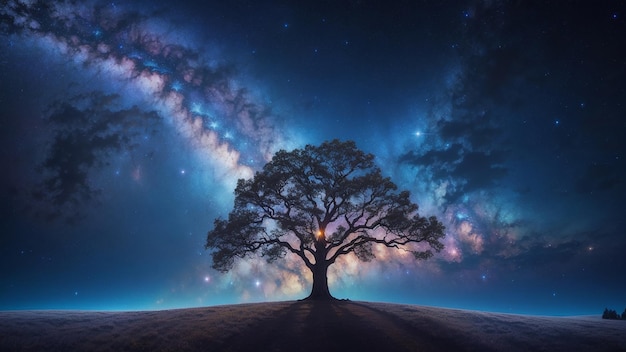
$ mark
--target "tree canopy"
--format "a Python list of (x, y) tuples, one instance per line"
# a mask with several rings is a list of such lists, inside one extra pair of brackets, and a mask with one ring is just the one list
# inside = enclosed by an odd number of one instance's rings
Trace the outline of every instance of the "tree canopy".
[(303, 148), (290, 151), (280, 150), (252, 179), (239, 179), (235, 191), (234, 207), (226, 219), (219, 218), (214, 221), (214, 228), (208, 232), (205, 248), (212, 250), (213, 268), (225, 272), (232, 268), (235, 260), (255, 253), (264, 256), (270, 263), (288, 254), (298, 256), (313, 274), (313, 286), (309, 298), (331, 298), (327, 281), (327, 270), (340, 256), (353, 254), (362, 261), (369, 261), (375, 258), (372, 246), (379, 245), (411, 252), (415, 259), (426, 259), (443, 249), (444, 226), (433, 216), (424, 218), (417, 213), (418, 206), (412, 202), (408, 191), (398, 191), (397, 186), (387, 177), (383, 177), (381, 170), (374, 162), (374, 156), (358, 149), (353, 141), (332, 140), (317, 146), (308, 145)]

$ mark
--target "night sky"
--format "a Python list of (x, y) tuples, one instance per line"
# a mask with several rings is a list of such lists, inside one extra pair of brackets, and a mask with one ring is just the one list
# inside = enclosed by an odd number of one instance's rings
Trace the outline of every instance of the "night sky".
[(335, 297), (529, 314), (600, 314), (606, 306), (621, 311), (626, 305), (626, 243), (624, 205), (626, 198), (626, 5), (621, 1), (564, 2), (560, 1), (293, 1), (122, 1), (118, 2), (7, 0), (0, 6), (0, 217), (0, 309), (158, 309), (305, 298), (310, 290), (310, 275), (294, 257), (271, 265), (260, 259), (242, 261), (227, 275), (214, 271), (204, 244), (215, 217), (229, 214), (236, 179), (253, 175), (279, 149), (292, 149), (336, 138), (355, 141), (360, 149), (374, 154), (385, 175), (410, 192), (422, 215), (435, 215), (446, 224), (445, 250), (429, 260), (416, 263), (401, 253), (380, 251), (376, 261), (363, 264), (350, 257), (330, 268), (330, 288)]

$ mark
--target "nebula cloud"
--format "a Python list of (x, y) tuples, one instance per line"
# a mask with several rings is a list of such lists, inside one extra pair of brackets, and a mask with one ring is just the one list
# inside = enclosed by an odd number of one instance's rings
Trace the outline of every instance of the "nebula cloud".
[(238, 86), (233, 68), (227, 64), (213, 63), (199, 52), (179, 44), (171, 42), (151, 24), (148, 17), (137, 12), (124, 12), (113, 3), (106, 5), (97, 5), (89, 3), (77, 4), (69, 2), (9, 1), (1, 13), (6, 22), (5, 31), (19, 35), (34, 38), (56, 55), (60, 54), (80, 65), (86, 66), (113, 80), (124, 82), (129, 90), (134, 91), (170, 124), (216, 168), (229, 185), (233, 185), (232, 179), (250, 176), (253, 169), (269, 160), (275, 151), (287, 145), (287, 139), (274, 125), (271, 109), (252, 97), (245, 88)]
[(339, 297), (534, 313), (590, 312), (599, 296), (611, 298), (601, 305), (620, 306), (616, 292), (623, 292), (619, 269), (623, 266), (624, 191), (624, 71), (622, 35), (626, 30), (623, 5), (606, 1), (585, 9), (553, 3), (527, 4), (488, 1), (379, 3), (371, 2), (287, 4), (283, 2), (151, 2), (7, 0), (0, 5), (0, 152), (0, 206), (3, 228), (0, 240), (0, 308), (104, 308), (146, 309), (300, 298), (308, 293), (311, 277), (296, 257), (269, 264), (259, 257), (241, 261), (225, 276), (210, 269), (210, 253), (202, 248), (213, 220), (231, 210), (236, 181), (258, 172), (277, 150), (297, 148), (333, 139), (354, 140), (359, 148), (374, 155), (380, 168), (419, 205), (420, 215), (435, 215), (446, 225), (445, 249), (427, 261), (416, 262), (401, 251), (373, 248), (377, 259), (364, 264), (353, 257), (342, 258), (329, 272), (332, 292)]

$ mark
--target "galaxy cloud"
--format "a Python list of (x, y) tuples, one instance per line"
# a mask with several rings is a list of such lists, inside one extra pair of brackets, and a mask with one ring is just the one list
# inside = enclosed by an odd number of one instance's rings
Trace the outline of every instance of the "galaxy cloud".
[(380, 167), (402, 188), (409, 189), (422, 214), (438, 216), (446, 226), (445, 249), (431, 260), (416, 263), (405, 253), (376, 248), (377, 260), (367, 264), (347, 256), (330, 269), (331, 290), (337, 297), (540, 314), (594, 313), (598, 307), (623, 305), (624, 229), (624, 113), (626, 64), (622, 58), (626, 7), (611, 2), (592, 6), (581, 2), (564, 9), (558, 3), (526, 4), (481, 1), (433, 4), (289, 3), (180, 3), (9, 0), (0, 6), (0, 65), (3, 163), (2, 190), (1, 308), (149, 309), (302, 298), (308, 291), (311, 277), (295, 258), (271, 265), (260, 259), (243, 260), (227, 275), (214, 272), (202, 244), (214, 218), (230, 211), (236, 180), (253, 176), (279, 149), (290, 149), (335, 138), (356, 140), (358, 147), (375, 155)]

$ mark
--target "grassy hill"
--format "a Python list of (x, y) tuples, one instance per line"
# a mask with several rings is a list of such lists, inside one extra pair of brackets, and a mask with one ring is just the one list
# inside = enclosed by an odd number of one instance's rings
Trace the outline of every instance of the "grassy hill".
[(6, 351), (244, 351), (519, 351), (626, 351), (626, 321), (603, 320), (598, 317), (540, 317), (381, 303), (341, 301), (326, 302), (306, 301), (299, 302), (289, 301), (156, 311), (128, 312), (74, 311), (0, 311), (0, 350)]

